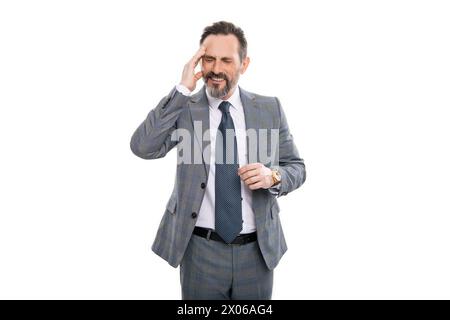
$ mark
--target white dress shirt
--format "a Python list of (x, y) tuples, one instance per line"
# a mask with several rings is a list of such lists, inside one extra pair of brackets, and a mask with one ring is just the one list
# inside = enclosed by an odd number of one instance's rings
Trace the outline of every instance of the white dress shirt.
[[(196, 223), (196, 226), (212, 229), (215, 229), (215, 156), (216, 134), (221, 121), (222, 113), (218, 107), (223, 100), (215, 98), (210, 96), (206, 89), (206, 93), (209, 105), (210, 135), (211, 149), (210, 158), (209, 175), (205, 193)], [(230, 99), (225, 100), (232, 104), (229, 110), (234, 124), (236, 135), (239, 164), (239, 168), (247, 164), (247, 145), (245, 116), (239, 90), (237, 86)], [(252, 191), (241, 179), (242, 214), (243, 222), (243, 228), (240, 234), (250, 233), (256, 231), (255, 216), (252, 207)], [(175, 86), (179, 92), (187, 96), (191, 94), (191, 91), (183, 85), (179, 84)], [(279, 184), (268, 189), (271, 194), (278, 195), (280, 186)]]

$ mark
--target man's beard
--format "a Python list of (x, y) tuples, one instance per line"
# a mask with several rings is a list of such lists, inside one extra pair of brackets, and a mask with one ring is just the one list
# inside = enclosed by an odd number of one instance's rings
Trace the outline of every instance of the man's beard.
[[(239, 77), (238, 74), (235, 79), (229, 79), (224, 73), (220, 73), (216, 74), (212, 72), (208, 72), (203, 78), (204, 81), (206, 85), (206, 89), (210, 95), (211, 96), (218, 99), (221, 99), (228, 95), (228, 94), (236, 84)], [(221, 90), (220, 85), (221, 84), (212, 84), (212, 86), (207, 85), (208, 79), (212, 78), (212, 77), (216, 78), (223, 79), (225, 80), (225, 84), (223, 88)]]

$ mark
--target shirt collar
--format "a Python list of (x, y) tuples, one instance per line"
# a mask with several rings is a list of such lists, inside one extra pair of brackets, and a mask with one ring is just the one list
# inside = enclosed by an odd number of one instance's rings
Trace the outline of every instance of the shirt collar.
[[(236, 86), (236, 88), (231, 97), (226, 100), (227, 101), (231, 104), (231, 106), (237, 109), (240, 101), (240, 93), (239, 86)], [(215, 98), (211, 96), (209, 94), (207, 89), (205, 88), (206, 93), (207, 97), (210, 107), (214, 109), (218, 109), (220, 103), (224, 101), (225, 100)]]

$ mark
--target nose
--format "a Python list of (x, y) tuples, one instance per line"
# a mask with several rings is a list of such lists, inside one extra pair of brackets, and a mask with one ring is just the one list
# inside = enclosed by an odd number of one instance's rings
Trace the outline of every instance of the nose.
[(216, 74), (219, 74), (221, 71), (220, 63), (216, 61), (213, 66), (213, 67), (212, 71)]

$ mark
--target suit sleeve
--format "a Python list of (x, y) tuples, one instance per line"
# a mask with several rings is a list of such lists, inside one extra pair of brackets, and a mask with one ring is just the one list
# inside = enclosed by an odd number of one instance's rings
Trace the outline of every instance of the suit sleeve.
[(304, 160), (300, 157), (296, 146), (291, 135), (284, 111), (277, 97), (275, 98), (280, 115), (279, 142), (279, 164), (271, 167), (273, 168), (277, 168), (281, 174), (281, 183), (271, 190), (271, 194), (275, 194), (277, 191), (277, 197), (283, 196), (300, 187), (305, 182), (306, 174)]
[(172, 137), (172, 133), (177, 127), (177, 121), (180, 114), (185, 108), (190, 97), (182, 94), (174, 87), (167, 96), (163, 98), (155, 108), (151, 110), (141, 125), (137, 128), (132, 136), (130, 143), (130, 147), (133, 153), (137, 156), (144, 159), (155, 159), (164, 157), (178, 142), (177, 139)]

